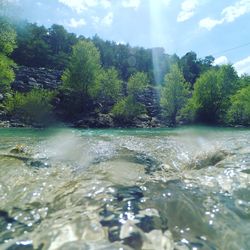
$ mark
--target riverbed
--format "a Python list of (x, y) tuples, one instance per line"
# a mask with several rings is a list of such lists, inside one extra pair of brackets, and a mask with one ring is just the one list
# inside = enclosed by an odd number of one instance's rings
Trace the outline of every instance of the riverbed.
[(19, 128), (0, 129), (0, 249), (64, 249), (157, 249), (175, 249), (180, 250), (195, 249), (250, 250), (250, 129), (202, 127), (183, 127), (173, 129), (85, 130), (62, 128), (43, 130)]

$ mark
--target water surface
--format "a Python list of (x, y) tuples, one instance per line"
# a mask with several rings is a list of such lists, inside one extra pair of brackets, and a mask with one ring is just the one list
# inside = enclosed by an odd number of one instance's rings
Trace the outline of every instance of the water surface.
[(160, 249), (250, 249), (250, 130), (200, 127), (184, 127), (175, 129), (95, 130), (82, 130), (59, 128), (47, 130), (23, 129), (0, 129), (0, 249), (6, 249)]

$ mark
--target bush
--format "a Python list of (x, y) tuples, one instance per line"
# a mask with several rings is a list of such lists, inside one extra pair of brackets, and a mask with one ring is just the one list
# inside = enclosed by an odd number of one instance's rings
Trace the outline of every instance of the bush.
[(10, 83), (14, 80), (15, 76), (13, 69), (12, 69), (15, 65), (13, 61), (11, 60), (6, 56), (0, 53), (0, 89), (0, 93), (5, 93), (9, 91), (10, 89)]
[(234, 95), (231, 98), (231, 103), (232, 103), (227, 113), (227, 122), (231, 124), (248, 125), (249, 127), (250, 123), (250, 85), (240, 90)]
[(136, 117), (142, 114), (146, 113), (146, 111), (145, 107), (141, 104), (135, 101), (133, 97), (132, 96), (128, 96), (128, 97), (122, 99), (116, 104), (114, 106), (111, 112), (114, 115), (115, 119), (121, 122), (129, 122)]
[(9, 115), (27, 124), (38, 125), (42, 126), (47, 125), (53, 121), (53, 107), (51, 103), (54, 96), (53, 92), (45, 90), (33, 90), (30, 92), (25, 94), (16, 92), (13, 96), (8, 97), (4, 104)]

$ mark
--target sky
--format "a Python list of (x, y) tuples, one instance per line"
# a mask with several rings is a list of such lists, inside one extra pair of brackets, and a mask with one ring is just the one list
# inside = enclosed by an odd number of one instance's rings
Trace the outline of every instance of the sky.
[(19, 15), (29, 21), (48, 27), (55, 23), (64, 25), (67, 30), (86, 37), (91, 37), (96, 34), (106, 40), (110, 40), (120, 43), (128, 43), (133, 46), (141, 46), (146, 48), (159, 47), (163, 47), (168, 54), (175, 54), (182, 56), (189, 51), (195, 51), (200, 59), (208, 55), (212, 55), (216, 58), (215, 63), (218, 64), (233, 63), (239, 74), (246, 73), (250, 74), (250, 32), (249, 28), (250, 20), (250, 0), (8, 0), (18, 2), (19, 8)]

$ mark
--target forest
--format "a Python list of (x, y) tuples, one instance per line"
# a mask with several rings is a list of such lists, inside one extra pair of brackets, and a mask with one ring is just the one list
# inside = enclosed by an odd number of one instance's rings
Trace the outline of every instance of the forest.
[[(1, 119), (13, 119), (28, 125), (46, 126), (58, 122), (64, 122), (77, 124), (78, 121), (97, 116), (101, 114), (113, 120), (112, 126), (134, 126), (138, 120), (149, 120), (156, 119), (161, 126), (174, 126), (180, 124), (207, 124), (231, 126), (241, 125), (250, 126), (250, 75), (239, 75), (231, 64), (219, 66), (213, 65), (214, 57), (210, 55), (200, 59), (195, 52), (189, 51), (182, 57), (167, 54), (163, 48), (146, 49), (141, 47), (133, 47), (128, 44), (119, 44), (115, 42), (102, 40), (98, 35), (88, 38), (68, 32), (62, 25), (54, 24), (49, 28), (25, 21), (14, 21), (5, 16), (0, 17), (0, 107)], [(56, 90), (37, 88), (28, 91), (20, 92), (13, 89), (12, 84), (15, 78), (15, 74), (20, 66), (51, 69), (62, 72), (61, 84)], [(149, 105), (157, 106), (153, 115), (149, 109)]]

